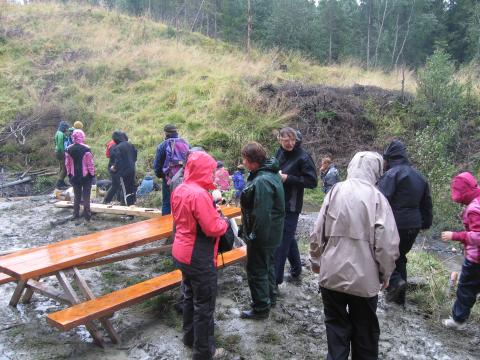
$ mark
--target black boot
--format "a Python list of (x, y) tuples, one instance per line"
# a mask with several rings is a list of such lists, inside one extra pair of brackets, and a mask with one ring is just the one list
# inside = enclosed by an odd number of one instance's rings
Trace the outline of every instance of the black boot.
[(262, 320), (267, 319), (269, 316), (269, 311), (261, 312), (257, 312), (253, 310), (247, 310), (242, 312), (240, 317), (243, 319), (260, 320)]

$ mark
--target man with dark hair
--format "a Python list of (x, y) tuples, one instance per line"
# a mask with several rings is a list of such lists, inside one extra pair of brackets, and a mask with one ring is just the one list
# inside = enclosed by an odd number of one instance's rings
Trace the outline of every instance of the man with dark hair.
[(276, 305), (277, 287), (275, 277), (275, 262), (274, 258), (275, 250), (280, 243), (285, 213), (284, 193), (280, 176), (278, 162), (275, 158), (267, 159), (266, 151), (259, 143), (251, 142), (244, 146), (242, 150), (243, 165), (250, 171), (246, 185), (242, 192), (240, 200), (242, 210), (243, 236), (247, 244), (247, 277), (252, 299), (252, 309), (242, 312), (241, 317), (245, 319), (264, 319), (268, 317), (270, 308)]
[(170, 198), (171, 194), (170, 187), (171, 180), (174, 176), (184, 165), (188, 149), (188, 143), (183, 139), (179, 137), (176, 126), (173, 124), (168, 124), (164, 126), (165, 140), (158, 145), (153, 165), (156, 176), (162, 179), (162, 215), (166, 215), (171, 213)]
[(285, 280), (297, 282), (300, 280), (300, 276), (302, 269), (300, 255), (295, 236), (299, 215), (302, 209), (303, 201), (304, 188), (315, 188), (317, 185), (317, 177), (315, 165), (311, 157), (301, 146), (301, 134), (297, 131), (290, 127), (285, 127), (280, 130), (278, 137), (280, 147), (276, 154), (281, 170), (281, 178), (283, 185), (285, 196), (285, 208), (286, 212), (285, 217), (282, 242), (276, 251), (275, 257), (276, 275), (276, 280), (277, 284), (282, 284), (284, 276), (284, 268), (287, 257), (291, 267), (290, 272), (290, 276)]
[(399, 250), (401, 255), (396, 261), (396, 267), (391, 276), (386, 298), (389, 301), (394, 301), (401, 305), (405, 305), (405, 293), (407, 282), (406, 256), (411, 249), (420, 230), (430, 228), (432, 221), (432, 201), (428, 184), (426, 180), (418, 170), (411, 166), (406, 153), (406, 147), (400, 140), (394, 140), (388, 146), (383, 155), (386, 171), (379, 181), (379, 189), (388, 200), (392, 208), (400, 238)]

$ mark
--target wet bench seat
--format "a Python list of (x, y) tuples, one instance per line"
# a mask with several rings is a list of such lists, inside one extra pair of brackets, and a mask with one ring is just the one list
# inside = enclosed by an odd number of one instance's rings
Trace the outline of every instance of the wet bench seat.
[[(140, 302), (152, 297), (177, 286), (181, 283), (182, 277), (180, 270), (170, 272), (94, 299), (48, 315), (47, 322), (53, 326), (63, 331), (69, 330), (97, 319), (105, 317), (119, 310)], [(224, 253), (218, 256), (217, 265), (219, 268), (237, 263), (246, 259), (246, 247), (244, 246)]]

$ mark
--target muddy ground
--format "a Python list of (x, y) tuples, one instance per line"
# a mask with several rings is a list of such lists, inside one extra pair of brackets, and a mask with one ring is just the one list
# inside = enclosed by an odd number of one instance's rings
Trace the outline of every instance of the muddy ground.
[[(0, 359), (143, 359), (190, 359), (190, 351), (184, 347), (181, 341), (181, 319), (174, 310), (173, 306), (178, 296), (176, 289), (143, 303), (116, 313), (113, 322), (123, 341), (121, 345), (108, 344), (104, 350), (95, 346), (83, 327), (62, 334), (47, 324), (45, 318), (46, 314), (61, 309), (60, 305), (37, 294), (28, 305), (20, 304), (16, 310), (7, 305), (14, 288), (13, 284), (0, 285)], [(244, 269), (241, 264), (219, 271), (219, 292), (216, 311), (216, 332), (217, 344), (229, 350), (229, 359), (316, 359), (325, 358), (327, 350), (321, 299), (317, 292), (317, 282), (314, 276), (305, 269), (301, 287), (287, 284), (281, 288), (281, 299), (268, 320), (260, 322), (239, 320), (239, 312), (249, 304), (249, 293)], [(478, 359), (479, 333), (478, 324), (468, 326), (467, 330), (459, 334), (442, 329), (436, 321), (428, 320), (414, 304), (408, 302), (406, 310), (386, 303), (380, 294), (378, 314), (381, 326), (380, 359)], [(96, 216), (90, 224), (69, 222), (61, 226), (49, 225), (52, 220), (70, 215), (69, 210), (56, 209), (48, 197), (42, 196), (26, 200), (11, 202), (0, 202), (0, 250), (37, 246), (103, 229), (123, 225), (125, 221), (115, 216)], [(170, 270), (173, 262), (167, 257), (150, 256), (88, 270), (81, 271), (97, 295), (121, 288), (145, 278)], [(311, 227), (316, 214), (302, 215), (299, 228), (301, 250), (306, 261), (307, 243), (305, 235)], [(454, 261), (452, 267), (458, 266), (458, 261)]]

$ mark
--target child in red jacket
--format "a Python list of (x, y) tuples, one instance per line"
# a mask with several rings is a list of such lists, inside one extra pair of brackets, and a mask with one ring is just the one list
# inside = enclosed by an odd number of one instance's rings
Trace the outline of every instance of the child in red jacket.
[(474, 176), (468, 172), (463, 172), (452, 179), (451, 190), (451, 196), (453, 201), (467, 206), (463, 213), (463, 221), (466, 231), (456, 232), (447, 231), (442, 233), (442, 240), (446, 241), (450, 240), (463, 242), (465, 258), (461, 273), (457, 291), (457, 298), (452, 309), (452, 316), (448, 319), (441, 320), (445, 327), (461, 330), (464, 329), (471, 310), (476, 301), (476, 297), (480, 292), (480, 189)]

